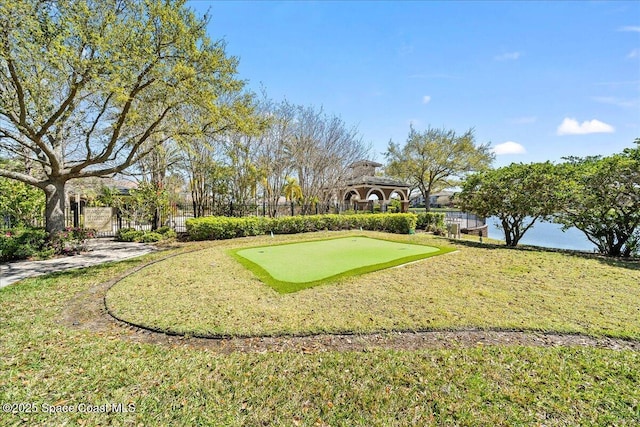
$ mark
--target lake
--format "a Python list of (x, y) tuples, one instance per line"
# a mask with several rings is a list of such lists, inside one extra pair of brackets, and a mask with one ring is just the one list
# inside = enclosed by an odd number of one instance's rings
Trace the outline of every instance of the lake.
[[(519, 243), (522, 244), (562, 249), (569, 249), (587, 251), (591, 252), (595, 249), (595, 245), (587, 239), (585, 235), (579, 230), (575, 228), (571, 228), (563, 232), (560, 225), (556, 224), (537, 221), (532, 228), (527, 231)], [(487, 218), (489, 237), (495, 239), (504, 240), (504, 232), (496, 226), (500, 221), (495, 217)]]

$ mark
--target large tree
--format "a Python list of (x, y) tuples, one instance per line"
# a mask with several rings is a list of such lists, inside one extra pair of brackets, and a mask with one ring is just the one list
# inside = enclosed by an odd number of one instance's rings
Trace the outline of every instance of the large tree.
[(554, 219), (566, 228), (575, 227), (582, 231), (589, 240), (596, 245), (600, 253), (612, 256), (629, 256), (640, 251), (640, 140), (636, 139), (636, 148), (626, 148), (622, 153), (604, 157), (569, 158), (567, 163), (561, 166), (561, 175), (568, 186), (564, 207)]
[(385, 170), (388, 175), (396, 177), (406, 181), (414, 188), (419, 189), (425, 201), (425, 207), (429, 211), (429, 198), (432, 193), (457, 184), (460, 179), (470, 172), (481, 170), (487, 167), (492, 163), (494, 156), (490, 150), (490, 143), (475, 145), (474, 130), (470, 129), (460, 136), (453, 130), (438, 129), (430, 128), (422, 132), (416, 131), (412, 125), (405, 145), (401, 146), (390, 141), (385, 155), (388, 163)]
[(307, 107), (299, 106), (296, 113), (296, 125), (286, 147), (291, 163), (302, 192), (303, 213), (308, 213), (312, 203), (318, 201), (327, 202), (331, 194), (326, 190), (338, 187), (347, 176), (349, 172), (349, 166), (356, 161), (367, 157), (370, 149), (362, 140), (356, 127), (348, 127), (340, 117), (333, 115), (327, 115), (322, 108)]
[(187, 178), (194, 216), (198, 217), (223, 212), (221, 208), (228, 198), (228, 183), (231, 172), (228, 167), (220, 162), (214, 145), (205, 140), (201, 140), (196, 144), (190, 144), (185, 147), (182, 166)]
[(204, 130), (212, 123), (237, 120), (235, 112), (221, 106), (217, 101), (242, 90), (243, 82), (235, 77), (237, 60), (226, 56), (223, 43), (210, 41), (205, 34), (207, 19), (194, 16), (182, 0), (150, 1), (124, 0), (22, 0), (0, 2), (0, 155), (18, 157), (40, 169), (39, 173), (29, 174), (0, 168), (0, 175), (38, 187), (46, 193), (46, 227), (49, 232), (64, 228), (65, 186), (69, 180), (97, 176), (111, 176), (123, 171), (181, 131), (176, 124), (185, 105), (194, 106), (190, 111), (203, 115)]
[(499, 227), (503, 230), (506, 246), (516, 246), (525, 233), (540, 219), (548, 219), (561, 208), (565, 185), (559, 178), (553, 164), (547, 163), (516, 164), (496, 169), (487, 170), (470, 175), (463, 183), (462, 190), (456, 197), (460, 206), (464, 210), (486, 218), (496, 216), (499, 221)]
[(272, 217), (277, 216), (277, 206), (282, 194), (282, 190), (286, 183), (286, 179), (292, 171), (292, 160), (288, 148), (291, 142), (296, 123), (296, 106), (285, 100), (277, 104), (267, 101), (263, 103), (262, 114), (269, 119), (260, 136), (257, 157), (258, 166), (263, 176), (261, 181), (263, 205), (268, 210), (267, 214)]

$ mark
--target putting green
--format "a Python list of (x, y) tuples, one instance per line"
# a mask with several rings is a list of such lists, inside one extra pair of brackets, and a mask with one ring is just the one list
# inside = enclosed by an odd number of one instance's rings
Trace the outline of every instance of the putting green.
[(263, 281), (281, 293), (293, 292), (310, 287), (331, 279), (374, 271), (444, 253), (451, 250), (422, 245), (398, 242), (357, 236), (352, 237), (241, 249), (232, 252), (241, 263), (251, 270)]

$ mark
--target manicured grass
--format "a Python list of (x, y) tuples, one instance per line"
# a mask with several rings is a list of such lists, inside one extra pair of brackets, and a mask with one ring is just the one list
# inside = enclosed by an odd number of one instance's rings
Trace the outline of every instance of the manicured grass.
[(330, 239), (238, 249), (231, 251), (241, 263), (252, 271), (263, 281), (281, 293), (294, 292), (339, 278), (367, 273), (452, 251), (448, 248), (442, 249), (429, 246), (412, 244), (359, 236)]
[[(640, 339), (640, 265), (636, 262), (613, 261), (592, 256), (542, 250), (513, 250), (499, 246), (456, 243), (457, 252), (355, 277), (342, 277), (330, 286), (321, 286), (283, 295), (264, 284), (229, 255), (228, 251), (276, 243), (291, 243), (323, 238), (352, 236), (342, 231), (301, 235), (251, 238), (209, 243), (206, 249), (172, 258), (150, 266), (115, 285), (107, 294), (106, 303), (114, 314), (133, 323), (173, 333), (209, 336), (249, 336), (338, 332), (362, 333), (375, 331), (473, 328), (547, 331)], [(447, 239), (418, 234), (413, 236), (394, 236), (395, 240), (435, 247), (452, 244)], [(386, 238), (386, 233), (364, 233), (373, 238)]]
[[(0, 403), (34, 403), (38, 413), (0, 413), (0, 425), (112, 425), (116, 426), (195, 425), (373, 426), (438, 425), (482, 426), (539, 425), (637, 425), (640, 417), (640, 353), (592, 348), (543, 348), (478, 346), (474, 348), (409, 351), (327, 352), (308, 354), (299, 352), (218, 354), (205, 349), (147, 344), (126, 340), (128, 329), (116, 327), (95, 332), (69, 326), (62, 320), (66, 308), (76, 296), (142, 262), (135, 260), (27, 280), (0, 291)], [(559, 254), (462, 247), (459, 254), (429, 259), (427, 264), (450, 257), (456, 267), (488, 265), (501, 270), (514, 287), (534, 286), (526, 278), (532, 274), (545, 290), (558, 286), (572, 299), (567, 280), (584, 275), (584, 281), (575, 280), (573, 288), (580, 289), (585, 281), (590, 291), (602, 293), (598, 283), (615, 294), (614, 303), (601, 302), (600, 309), (605, 313), (626, 298), (630, 302), (611, 316), (615, 317), (638, 307), (637, 270), (629, 263), (612, 263)], [(134, 404), (135, 413), (43, 413), (43, 405), (101, 405), (107, 403)], [(282, 296), (239, 270), (228, 272), (249, 287), (255, 286), (283, 299), (334, 288), (330, 285)], [(412, 276), (414, 282), (421, 282), (416, 273), (429, 274), (428, 281), (437, 281), (444, 277), (418, 263), (390, 271), (400, 273), (384, 279)], [(211, 264), (226, 258), (226, 245), (209, 247), (217, 257), (200, 266), (219, 274), (225, 266)], [(602, 282), (593, 282), (590, 276), (600, 267)], [(236, 241), (235, 246), (255, 245), (256, 240)], [(545, 276), (563, 269), (573, 271), (559, 276)], [(593, 313), (582, 321), (601, 323)], [(557, 270), (547, 270), (552, 261), (562, 264)], [(240, 295), (229, 295), (228, 304), (235, 304)], [(495, 281), (489, 269), (483, 283)], [(464, 272), (476, 281), (475, 268)], [(451, 311), (462, 309), (456, 300), (450, 306)], [(595, 304), (595, 298), (583, 300), (586, 307)], [(385, 307), (372, 307), (374, 317)], [(142, 260), (157, 258), (166, 254), (152, 254)], [(357, 290), (352, 295), (355, 300), (364, 296)], [(538, 315), (539, 329), (546, 324)], [(633, 323), (637, 334), (637, 313)], [(82, 324), (92, 319), (78, 319)]]

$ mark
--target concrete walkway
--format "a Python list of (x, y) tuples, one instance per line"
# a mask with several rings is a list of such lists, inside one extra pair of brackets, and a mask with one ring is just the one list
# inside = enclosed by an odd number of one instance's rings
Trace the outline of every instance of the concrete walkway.
[(111, 239), (102, 238), (89, 240), (87, 252), (75, 256), (63, 257), (40, 261), (19, 261), (0, 264), (0, 289), (26, 278), (71, 269), (80, 268), (141, 256), (156, 251), (155, 247), (147, 244), (139, 243), (117, 242)]

